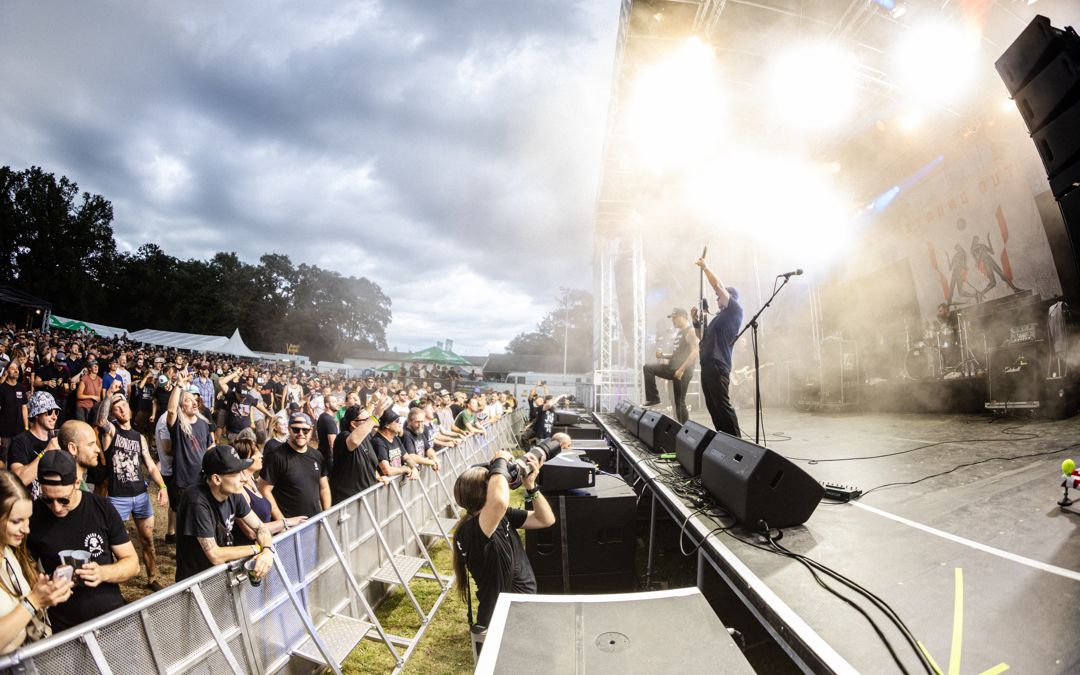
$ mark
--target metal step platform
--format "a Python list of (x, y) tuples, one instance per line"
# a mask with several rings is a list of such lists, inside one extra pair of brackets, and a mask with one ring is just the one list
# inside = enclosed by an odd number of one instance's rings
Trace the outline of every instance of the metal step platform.
[[(335, 661), (334, 666), (340, 666), (348, 655), (364, 638), (374, 624), (343, 615), (334, 614), (316, 630)], [(310, 636), (291, 652), (292, 655), (322, 666), (329, 666)]]
[(457, 525), (458, 520), (451, 518), (438, 518), (437, 521), (442, 527), (442, 531), (433, 519), (428, 524), (420, 528), (419, 533), (422, 535), (437, 537), (442, 537), (444, 530), (448, 536)]
[[(413, 578), (426, 563), (423, 558), (403, 555), (394, 555), (392, 562), (388, 561), (373, 574), (371, 580), (389, 584), (398, 584)], [(401, 575), (401, 579), (395, 571), (395, 566)]]

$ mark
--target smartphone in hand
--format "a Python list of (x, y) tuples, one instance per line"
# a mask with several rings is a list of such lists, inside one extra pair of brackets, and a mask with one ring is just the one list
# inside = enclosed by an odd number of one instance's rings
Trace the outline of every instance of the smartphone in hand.
[(74, 567), (70, 565), (61, 565), (54, 569), (52, 577), (53, 581), (58, 581), (63, 580), (72, 581), (74, 574)]

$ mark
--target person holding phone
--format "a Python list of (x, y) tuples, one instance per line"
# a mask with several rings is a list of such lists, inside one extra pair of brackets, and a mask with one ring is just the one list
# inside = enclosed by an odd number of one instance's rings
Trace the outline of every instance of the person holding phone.
[(7, 654), (18, 648), (28, 639), (35, 640), (47, 637), (51, 632), (46, 616), (47, 610), (68, 600), (72, 596), (73, 582), (69, 579), (52, 579), (38, 571), (28, 552), (26, 542), (33, 505), (28, 492), (20, 479), (10, 472), (0, 469), (0, 545), (3, 557), (0, 574), (0, 654)]
[(78, 489), (76, 460), (68, 450), (46, 451), (38, 464), (38, 479), (43, 494), (34, 504), (27, 544), (29, 550), (49, 576), (61, 566), (60, 551), (70, 551), (87, 553), (86, 560), (72, 573), (77, 584), (73, 595), (65, 602), (52, 608), (49, 617), (54, 630), (58, 632), (105, 614), (125, 604), (118, 585), (136, 576), (140, 570), (139, 559), (119, 514), (107, 498)]

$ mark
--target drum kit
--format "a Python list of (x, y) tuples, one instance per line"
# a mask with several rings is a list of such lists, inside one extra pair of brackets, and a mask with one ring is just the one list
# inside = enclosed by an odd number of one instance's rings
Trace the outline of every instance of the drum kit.
[(903, 364), (903, 374), (905, 378), (914, 380), (945, 379), (974, 375), (979, 365), (972, 352), (967, 346), (967, 327), (961, 312), (956, 312), (956, 323), (949, 322), (931, 321), (927, 323), (920, 337), (913, 338), (910, 326), (905, 328), (907, 349)]

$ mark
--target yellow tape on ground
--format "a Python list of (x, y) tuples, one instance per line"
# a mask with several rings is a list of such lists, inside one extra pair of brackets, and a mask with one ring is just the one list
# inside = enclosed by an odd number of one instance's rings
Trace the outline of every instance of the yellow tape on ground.
[(963, 624), (963, 574), (962, 569), (958, 567), (955, 572), (954, 616), (948, 675), (959, 675), (961, 659)]

